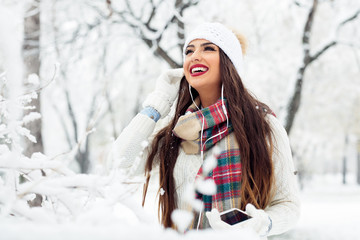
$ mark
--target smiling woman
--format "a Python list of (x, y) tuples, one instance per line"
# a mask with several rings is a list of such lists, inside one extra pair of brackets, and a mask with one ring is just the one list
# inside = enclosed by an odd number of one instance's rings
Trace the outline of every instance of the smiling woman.
[[(171, 215), (176, 209), (187, 210), (193, 208), (194, 217), (189, 229), (249, 228), (262, 237), (283, 233), (291, 228), (298, 219), (299, 205), (296, 178), (287, 135), (284, 129), (275, 117), (270, 108), (250, 94), (243, 84), (243, 54), (245, 50), (245, 41), (220, 23), (207, 23), (199, 26), (187, 37), (184, 48), (184, 64), (182, 69), (168, 70), (158, 78), (155, 89), (147, 98), (143, 104), (144, 108), (130, 123), (115, 142), (112, 158), (117, 167), (137, 169), (134, 174), (146, 174), (147, 182), (144, 188), (144, 202), (152, 168), (159, 168), (160, 176), (159, 216), (162, 226), (176, 228)], [(221, 220), (219, 213), (234, 208), (244, 210), (252, 219), (231, 226)], [(196, 208), (187, 195), (187, 187), (197, 185), (196, 199), (202, 201), (202, 209)], [(139, 143), (148, 139), (151, 143), (143, 152), (141, 162), (135, 160), (142, 149)], [(168, 114), (174, 102), (176, 102), (174, 114)], [(209, 161), (203, 159), (213, 159), (209, 166)], [(134, 166), (135, 162), (139, 162), (139, 166)], [(165, 119), (158, 122), (161, 117)]]
[(220, 70), (220, 56), (219, 47), (205, 39), (195, 39), (186, 47), (185, 52), (185, 57), (183, 66), (186, 79), (191, 86), (196, 89), (200, 96), (202, 106), (207, 107), (216, 102), (216, 100), (220, 98), (221, 81)]

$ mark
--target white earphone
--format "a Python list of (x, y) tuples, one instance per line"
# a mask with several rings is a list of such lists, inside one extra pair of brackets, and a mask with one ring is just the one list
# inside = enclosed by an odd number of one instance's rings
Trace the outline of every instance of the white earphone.
[[(226, 129), (209, 138), (203, 143), (202, 141), (203, 137), (204, 125), (205, 118), (201, 111), (202, 118), (202, 122), (200, 138), (200, 150), (202, 162), (204, 159), (203, 153), (206, 142), (224, 133), (228, 130), (229, 124), (229, 120), (226, 108), (224, 102), (224, 93), (223, 95), (224, 90), (224, 86), (222, 84), (221, 92), (222, 108), (226, 118), (227, 123), (226, 127), (227, 125)], [(191, 86), (189, 83), (189, 90), (192, 101), (195, 105), (196, 107), (199, 111), (201, 110), (194, 100), (191, 91)], [(198, 220), (197, 229), (197, 230), (199, 229), (201, 214), (202, 216), (202, 212), (200, 212)]]
[[(206, 140), (204, 143), (202, 141), (204, 128), (204, 124), (205, 118), (201, 112), (203, 119), (202, 117), (202, 122), (200, 138), (200, 145), (201, 159), (204, 160), (203, 157), (204, 145), (205, 147), (206, 142), (226, 132), (229, 126), (229, 120), (226, 108), (224, 102), (224, 93), (223, 95), (224, 90), (224, 86), (222, 84), (221, 92), (222, 108), (227, 122), (226, 129), (207, 139)], [(192, 101), (195, 105), (196, 107), (199, 111), (201, 110), (194, 100), (191, 91), (191, 86), (189, 83), (189, 90)]]

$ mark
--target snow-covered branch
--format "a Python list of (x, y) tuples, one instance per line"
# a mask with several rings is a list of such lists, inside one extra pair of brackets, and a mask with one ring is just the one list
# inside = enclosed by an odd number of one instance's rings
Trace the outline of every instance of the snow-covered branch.
[(31, 159), (24, 156), (14, 155), (14, 153), (11, 153), (9, 149), (5, 149), (5, 146), (1, 146), (2, 149), (0, 149), (1, 153), (0, 158), (0, 169), (29, 170), (33, 170), (50, 169), (61, 174), (68, 175), (72, 175), (75, 173), (66, 167), (65, 168), (64, 163), (54, 160), (50, 161), (49, 159), (42, 155), (38, 153), (33, 157)]

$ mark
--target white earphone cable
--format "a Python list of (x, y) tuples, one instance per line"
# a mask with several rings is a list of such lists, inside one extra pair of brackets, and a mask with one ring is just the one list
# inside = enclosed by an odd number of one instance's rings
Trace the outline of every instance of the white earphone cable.
[[(201, 110), (194, 100), (191, 91), (191, 86), (189, 83), (189, 90), (192, 101), (200, 112), (202, 116), (202, 123), (200, 137), (200, 146), (201, 160), (204, 161), (204, 155), (203, 157), (204, 147), (207, 142), (208, 141), (224, 133), (228, 130), (229, 124), (229, 120), (224, 102), (224, 87), (222, 84), (221, 92), (222, 108), (226, 119), (227, 125), (226, 129), (207, 139), (204, 143), (202, 142), (203, 138), (203, 134), (205, 121), (205, 118), (201, 111)], [(197, 226), (197, 230), (199, 230), (201, 215), (202, 215), (202, 211), (200, 211)]]

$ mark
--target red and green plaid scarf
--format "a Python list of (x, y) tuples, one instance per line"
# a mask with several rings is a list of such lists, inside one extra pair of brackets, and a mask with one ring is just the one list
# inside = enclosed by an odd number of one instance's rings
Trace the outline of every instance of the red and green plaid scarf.
[[(211, 196), (198, 193), (196, 197), (204, 202), (204, 211), (211, 211), (212, 208), (217, 208), (220, 212), (235, 207), (240, 208), (241, 165), (239, 148), (233, 133), (233, 129), (230, 119), (228, 130), (216, 137), (206, 142), (210, 137), (226, 130), (227, 126), (226, 118), (222, 106), (222, 100), (220, 99), (214, 104), (199, 111), (194, 104), (191, 105), (184, 116), (180, 117), (178, 122), (173, 131), (175, 135), (183, 139), (181, 144), (184, 151), (188, 154), (200, 154), (200, 146), (201, 126), (204, 117), (204, 128), (202, 141), (204, 144), (204, 154), (212, 154), (207, 151), (216, 145), (220, 149), (220, 153), (217, 157), (217, 166), (206, 176), (201, 177), (214, 179), (217, 186), (217, 193)], [(202, 213), (200, 220), (200, 228), (207, 228), (209, 225), (204, 213)], [(199, 217), (195, 217), (193, 227), (196, 228)], [(197, 174), (199, 176), (203, 175), (202, 165)], [(196, 104), (199, 105), (199, 99), (195, 99)], [(227, 109), (227, 102), (224, 98), (224, 103)]]

